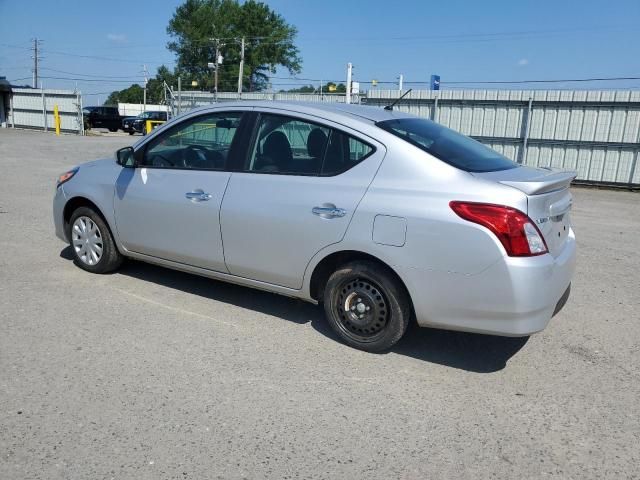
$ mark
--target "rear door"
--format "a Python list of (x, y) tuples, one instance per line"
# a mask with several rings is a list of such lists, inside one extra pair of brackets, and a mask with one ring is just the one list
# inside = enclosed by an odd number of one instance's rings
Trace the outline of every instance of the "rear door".
[(282, 115), (276, 110), (265, 110), (257, 117), (253, 140), (244, 163), (230, 178), (221, 209), (221, 224), (226, 264), (231, 274), (295, 289), (301, 288), (305, 269), (312, 256), (326, 246), (341, 241), (358, 204), (372, 180), (385, 154), (384, 147), (371, 139), (351, 130), (325, 123), (314, 117), (300, 114), (293, 116)]

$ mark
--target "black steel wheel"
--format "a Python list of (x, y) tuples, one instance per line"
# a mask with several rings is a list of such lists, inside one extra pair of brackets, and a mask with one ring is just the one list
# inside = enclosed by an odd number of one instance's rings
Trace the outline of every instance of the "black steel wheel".
[(345, 343), (360, 349), (373, 352), (386, 350), (395, 344), (406, 331), (411, 313), (410, 301), (404, 287), (388, 269), (372, 261), (360, 261), (350, 263), (340, 268), (329, 277), (324, 294), (324, 309), (330, 324)]

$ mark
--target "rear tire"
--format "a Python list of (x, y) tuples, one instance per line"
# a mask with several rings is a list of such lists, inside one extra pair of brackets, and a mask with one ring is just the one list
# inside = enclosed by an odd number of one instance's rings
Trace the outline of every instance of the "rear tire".
[(109, 128), (108, 130), (113, 133), (113, 132), (117, 132), (118, 130), (118, 128)]
[(354, 261), (342, 266), (330, 276), (324, 291), (323, 299), (326, 316), (332, 328), (347, 345), (370, 352), (381, 352), (387, 350), (397, 343), (407, 330), (412, 311), (409, 297), (404, 287), (388, 269), (372, 261)]
[(81, 268), (92, 273), (101, 274), (111, 272), (119, 268), (124, 258), (119, 252), (109, 229), (102, 217), (90, 207), (80, 207), (73, 212), (70, 218), (68, 236), (74, 258), (74, 263)]

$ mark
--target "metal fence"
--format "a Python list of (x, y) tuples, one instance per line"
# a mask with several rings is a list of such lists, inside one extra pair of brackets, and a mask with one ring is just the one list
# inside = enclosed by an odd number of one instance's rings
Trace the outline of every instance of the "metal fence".
[[(488, 145), (511, 159), (530, 166), (567, 168), (578, 171), (577, 180), (590, 183), (640, 186), (640, 169), (637, 165), (640, 147), (640, 91), (514, 91), (492, 90), (444, 90), (440, 91), (411, 91), (395, 109), (428, 118), (472, 137)], [(366, 99), (368, 105), (385, 105), (400, 95), (399, 91), (368, 91)]]
[[(237, 93), (221, 92), (216, 95), (209, 92), (195, 91), (184, 91), (179, 94), (174, 91), (167, 98), (171, 110), (174, 115), (192, 109), (218, 102), (257, 100), (278, 101), (332, 102), (345, 102), (345, 96), (342, 94), (307, 94), (280, 92), (276, 93), (262, 92), (243, 93), (240, 97)], [(359, 97), (354, 96), (354, 102), (359, 103)]]
[[(510, 158), (524, 165), (573, 169), (578, 172), (577, 180), (590, 183), (623, 185), (633, 187), (640, 187), (640, 91), (592, 91), (452, 90), (430, 91), (411, 91), (395, 109), (428, 118), (475, 138)], [(83, 132), (81, 92), (14, 88), (12, 92), (8, 121), (9, 125), (23, 128), (54, 129), (53, 108), (57, 104), (61, 117), (61, 129), (66, 132)], [(166, 98), (173, 115), (201, 106), (209, 105), (215, 102), (235, 101), (239, 99), (238, 93), (219, 93), (216, 97), (208, 92), (184, 91), (180, 93), (170, 91)], [(341, 94), (327, 94), (271, 93), (242, 93), (241, 100), (332, 102), (345, 102), (345, 96)], [(396, 90), (371, 90), (363, 94), (353, 96), (352, 102), (378, 106), (387, 105), (402, 93)]]
[(82, 108), (81, 93), (72, 91), (45, 89), (13, 88), (10, 97), (8, 124), (15, 128), (27, 128), (43, 130), (55, 130), (54, 107), (57, 105), (61, 121), (61, 131), (69, 133), (81, 133), (83, 129), (81, 112)]

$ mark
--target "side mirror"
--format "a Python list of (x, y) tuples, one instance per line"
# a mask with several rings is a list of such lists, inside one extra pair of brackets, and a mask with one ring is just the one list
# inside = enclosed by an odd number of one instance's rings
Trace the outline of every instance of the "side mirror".
[(133, 147), (129, 146), (130, 147), (125, 147), (120, 149), (116, 151), (116, 162), (123, 167), (128, 168), (135, 168), (135, 160), (134, 151)]

